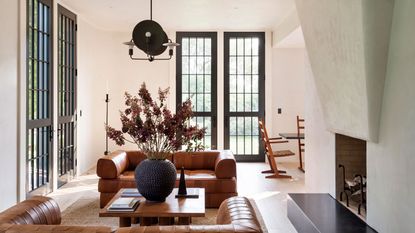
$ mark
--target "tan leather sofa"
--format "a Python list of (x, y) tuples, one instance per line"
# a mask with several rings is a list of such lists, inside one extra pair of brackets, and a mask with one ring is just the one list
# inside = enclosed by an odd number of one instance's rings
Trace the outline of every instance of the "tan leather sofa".
[[(226, 199), (233, 196), (237, 196), (236, 163), (232, 151), (226, 150), (221, 151), (209, 151), (193, 152), (189, 153), (185, 152), (176, 152), (170, 159), (175, 165), (177, 169), (184, 167), (187, 187), (196, 187), (205, 188), (206, 196), (206, 203), (205, 204), (207, 208), (217, 208)], [(99, 159), (97, 165), (97, 174), (100, 178), (98, 185), (98, 190), (100, 193), (100, 206), (102, 209), (121, 188), (135, 188), (136, 186), (134, 175), (134, 170), (138, 164), (146, 158), (144, 154), (137, 151), (116, 151), (108, 155)], [(179, 171), (176, 182), (176, 188), (178, 185), (180, 171)]]
[[(109, 227), (95, 226), (67, 226), (59, 225), (61, 221), (61, 215), (60, 210), (56, 202), (51, 198), (38, 196), (22, 202), (0, 213), (0, 233), (52, 233), (56, 232), (63, 233), (107, 233), (112, 231)], [(157, 233), (167, 232), (171, 233), (178, 232), (218, 233), (216, 232), (233, 233), (260, 233), (264, 232), (260, 223), (260, 215), (255, 210), (247, 199), (243, 197), (234, 197), (224, 201), (218, 210), (217, 221), (217, 225), (193, 225), (171, 226), (153, 226), (143, 227), (137, 226), (133, 227), (119, 228), (114, 232), (118, 233)]]

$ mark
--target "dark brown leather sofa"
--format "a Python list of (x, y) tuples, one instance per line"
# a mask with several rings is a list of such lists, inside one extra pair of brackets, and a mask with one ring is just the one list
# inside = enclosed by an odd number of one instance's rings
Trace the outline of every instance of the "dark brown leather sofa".
[[(206, 196), (206, 203), (205, 204), (207, 208), (217, 208), (226, 199), (233, 196), (237, 196), (236, 164), (235, 159), (231, 151), (227, 150), (209, 151), (193, 152), (189, 153), (185, 152), (178, 152), (174, 154), (170, 160), (174, 163), (177, 169), (184, 167), (187, 187), (196, 187), (205, 188)], [(100, 193), (100, 206), (102, 209), (121, 188), (136, 188), (134, 174), (134, 170), (138, 164), (146, 158), (143, 153), (136, 151), (116, 151), (108, 155), (99, 159), (97, 165), (97, 174), (100, 178), (98, 186), (98, 190)], [(176, 181), (176, 187), (178, 186), (179, 174)]]
[[(52, 233), (56, 232), (63, 233), (108, 233), (112, 231), (109, 227), (95, 226), (66, 226), (60, 225), (61, 219), (60, 209), (55, 201), (47, 197), (40, 197), (38, 196), (22, 202), (0, 213), (0, 233)], [(218, 212), (216, 225), (193, 225), (171, 226), (157, 226), (139, 227), (141, 226), (120, 228), (115, 231), (117, 233), (159, 233), (167, 232), (172, 233), (176, 232), (215, 233), (219, 232), (228, 233), (260, 233), (264, 232), (260, 223), (260, 215), (255, 210), (249, 201), (243, 197), (234, 197), (224, 201), (221, 205)]]

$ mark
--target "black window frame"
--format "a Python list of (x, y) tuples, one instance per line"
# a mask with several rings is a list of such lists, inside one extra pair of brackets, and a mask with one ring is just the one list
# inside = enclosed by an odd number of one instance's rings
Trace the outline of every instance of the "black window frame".
[[(26, 5), (26, 87), (26, 175), (25, 192), (27, 197), (46, 194), (52, 192), (53, 180), (53, 124), (54, 114), (53, 90), (54, 84), (53, 65), (54, 37), (53, 22), (54, 8), (52, 0), (27, 0)], [(46, 6), (50, 9), (48, 13), (47, 24), (43, 24), (43, 31), (35, 23), (35, 3), (41, 4)], [(40, 59), (40, 47), (44, 48), (45, 40), (41, 46), (39, 40), (41, 37), (48, 42), (47, 53), (41, 52), (42, 59)], [(40, 101), (39, 92), (48, 92), (47, 98), (43, 98), (41, 103)], [(38, 65), (41, 64), (47, 67), (47, 72), (43, 69), (41, 74)], [(45, 113), (39, 114), (39, 105), (42, 110), (47, 109)], [(36, 103), (33, 97), (36, 90), (38, 93)], [(35, 62), (37, 66), (36, 73), (36, 78), (37, 82), (35, 82)], [(42, 178), (40, 178), (40, 165), (42, 168)], [(37, 115), (35, 118), (35, 105), (37, 110)], [(40, 75), (45, 75), (41, 80), (39, 80)], [(36, 181), (35, 178), (35, 162), (36, 164)], [(39, 7), (36, 10), (39, 17)], [(44, 26), (48, 27), (46, 33)], [(47, 105), (44, 105), (44, 101), (47, 101)], [(36, 150), (33, 148), (36, 142)], [(39, 25), (39, 18), (36, 21)], [(41, 18), (43, 23), (45, 18)], [(39, 88), (40, 84), (44, 88)], [(44, 58), (47, 54), (47, 60)], [(45, 12), (42, 11), (43, 17)], [(35, 47), (35, 40), (37, 43)]]
[[(211, 40), (211, 91), (211, 112), (200, 112), (194, 111), (194, 117), (211, 117), (211, 131), (211, 149), (217, 149), (217, 32), (199, 32), (181, 31), (177, 31), (176, 34), (176, 40), (179, 44), (184, 37), (195, 37), (210, 38)], [(182, 99), (182, 50), (180, 48), (176, 50), (176, 107), (179, 107), (183, 100)]]
[[(230, 131), (229, 120), (230, 116), (251, 117), (258, 117), (258, 119), (265, 119), (265, 56), (266, 58), (265, 49), (265, 32), (224, 32), (224, 102), (224, 148), (229, 150), (230, 146)], [(229, 96), (230, 88), (229, 81), (230, 77), (229, 70), (229, 62), (230, 58), (229, 49), (229, 43), (230, 39), (235, 37), (239, 38), (244, 37), (259, 37), (258, 60), (258, 70), (259, 74), (258, 78), (259, 82), (258, 86), (259, 90), (258, 103), (258, 112), (230, 112)], [(235, 154), (235, 157), (238, 162), (264, 162), (265, 160), (264, 148), (260, 140), (260, 136), (259, 132), (258, 134), (259, 155), (241, 155)], [(258, 126), (258, 122), (252, 122), (252, 124)]]
[(58, 184), (59, 188), (76, 175), (77, 155), (76, 133), (77, 131), (77, 15), (64, 7), (58, 4), (58, 17), (57, 15), (58, 33), (57, 39), (58, 47), (57, 67), (58, 73), (58, 81), (58, 128), (57, 132), (58, 142), (57, 168)]

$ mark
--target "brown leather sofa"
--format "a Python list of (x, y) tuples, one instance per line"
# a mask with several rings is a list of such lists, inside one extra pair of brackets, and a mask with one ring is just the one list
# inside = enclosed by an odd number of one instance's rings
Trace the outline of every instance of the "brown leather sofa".
[[(22, 202), (0, 213), (0, 233), (52, 233), (56, 232), (63, 233), (107, 233), (112, 231), (109, 227), (95, 226), (67, 226), (59, 225), (61, 221), (61, 215), (60, 210), (56, 202), (51, 198), (38, 196)], [(218, 211), (217, 220), (217, 225), (195, 225), (173, 226), (154, 226), (142, 227), (140, 226), (120, 228), (114, 232), (118, 233), (167, 233), (182, 232), (215, 233), (219, 232), (230, 233), (261, 233), (267, 230), (260, 225), (260, 215), (255, 210), (247, 198), (241, 197), (234, 197), (226, 200), (222, 203)]]
[[(170, 159), (175, 165), (177, 169), (184, 167), (187, 187), (196, 187), (205, 188), (206, 196), (206, 203), (205, 204), (207, 208), (217, 208), (226, 199), (233, 196), (237, 196), (236, 164), (235, 159), (231, 151), (227, 150), (209, 151), (193, 152), (189, 153), (185, 152), (176, 152)], [(134, 170), (138, 164), (146, 158), (143, 153), (136, 151), (116, 151), (108, 155), (99, 159), (97, 165), (97, 174), (100, 178), (98, 185), (98, 190), (100, 193), (100, 206), (102, 209), (121, 188), (135, 188), (136, 186), (134, 175)], [(176, 188), (178, 185), (180, 171), (176, 181)]]

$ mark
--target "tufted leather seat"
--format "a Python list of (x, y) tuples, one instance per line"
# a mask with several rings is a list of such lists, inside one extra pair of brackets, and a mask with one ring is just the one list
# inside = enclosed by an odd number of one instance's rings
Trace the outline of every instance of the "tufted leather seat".
[(92, 232), (99, 233), (108, 233), (112, 231), (109, 227), (95, 226), (63, 226), (59, 225), (61, 222), (61, 213), (58, 204), (51, 198), (40, 196), (36, 196), (15, 205), (0, 213), (0, 233), (23, 233), (42, 232), (47, 233), (51, 232), (74, 233), (88, 233)]
[[(65, 233), (106, 233), (111, 232), (111, 228), (99, 226), (63, 226), (59, 224), (61, 220), (59, 207), (54, 200), (46, 197), (34, 197), (10, 208), (0, 214), (0, 233), (52, 233), (56, 232)], [(216, 233), (220, 232), (227, 233), (261, 233), (263, 232), (258, 219), (260, 218), (259, 213), (256, 213), (249, 200), (243, 197), (233, 197), (224, 201), (220, 206), (218, 212), (216, 225), (196, 225), (174, 226), (151, 226), (145, 227), (137, 226), (133, 227), (119, 228), (115, 233), (175, 233), (188, 233), (192, 232), (199, 233)]]
[[(206, 207), (219, 207), (223, 200), (233, 196), (237, 196), (236, 167), (235, 159), (231, 151), (226, 150), (220, 151), (182, 152), (175, 153), (170, 159), (175, 165), (177, 169), (184, 167), (187, 187), (196, 187), (205, 188), (206, 194)], [(100, 178), (98, 185), (98, 190), (100, 193), (100, 206), (102, 209), (121, 188), (135, 188), (136, 186), (134, 175), (134, 170), (138, 164), (146, 158), (143, 153), (136, 151), (116, 151), (107, 156), (100, 158), (97, 164), (97, 174)], [(176, 181), (176, 187), (178, 187), (179, 179), (179, 174)]]

